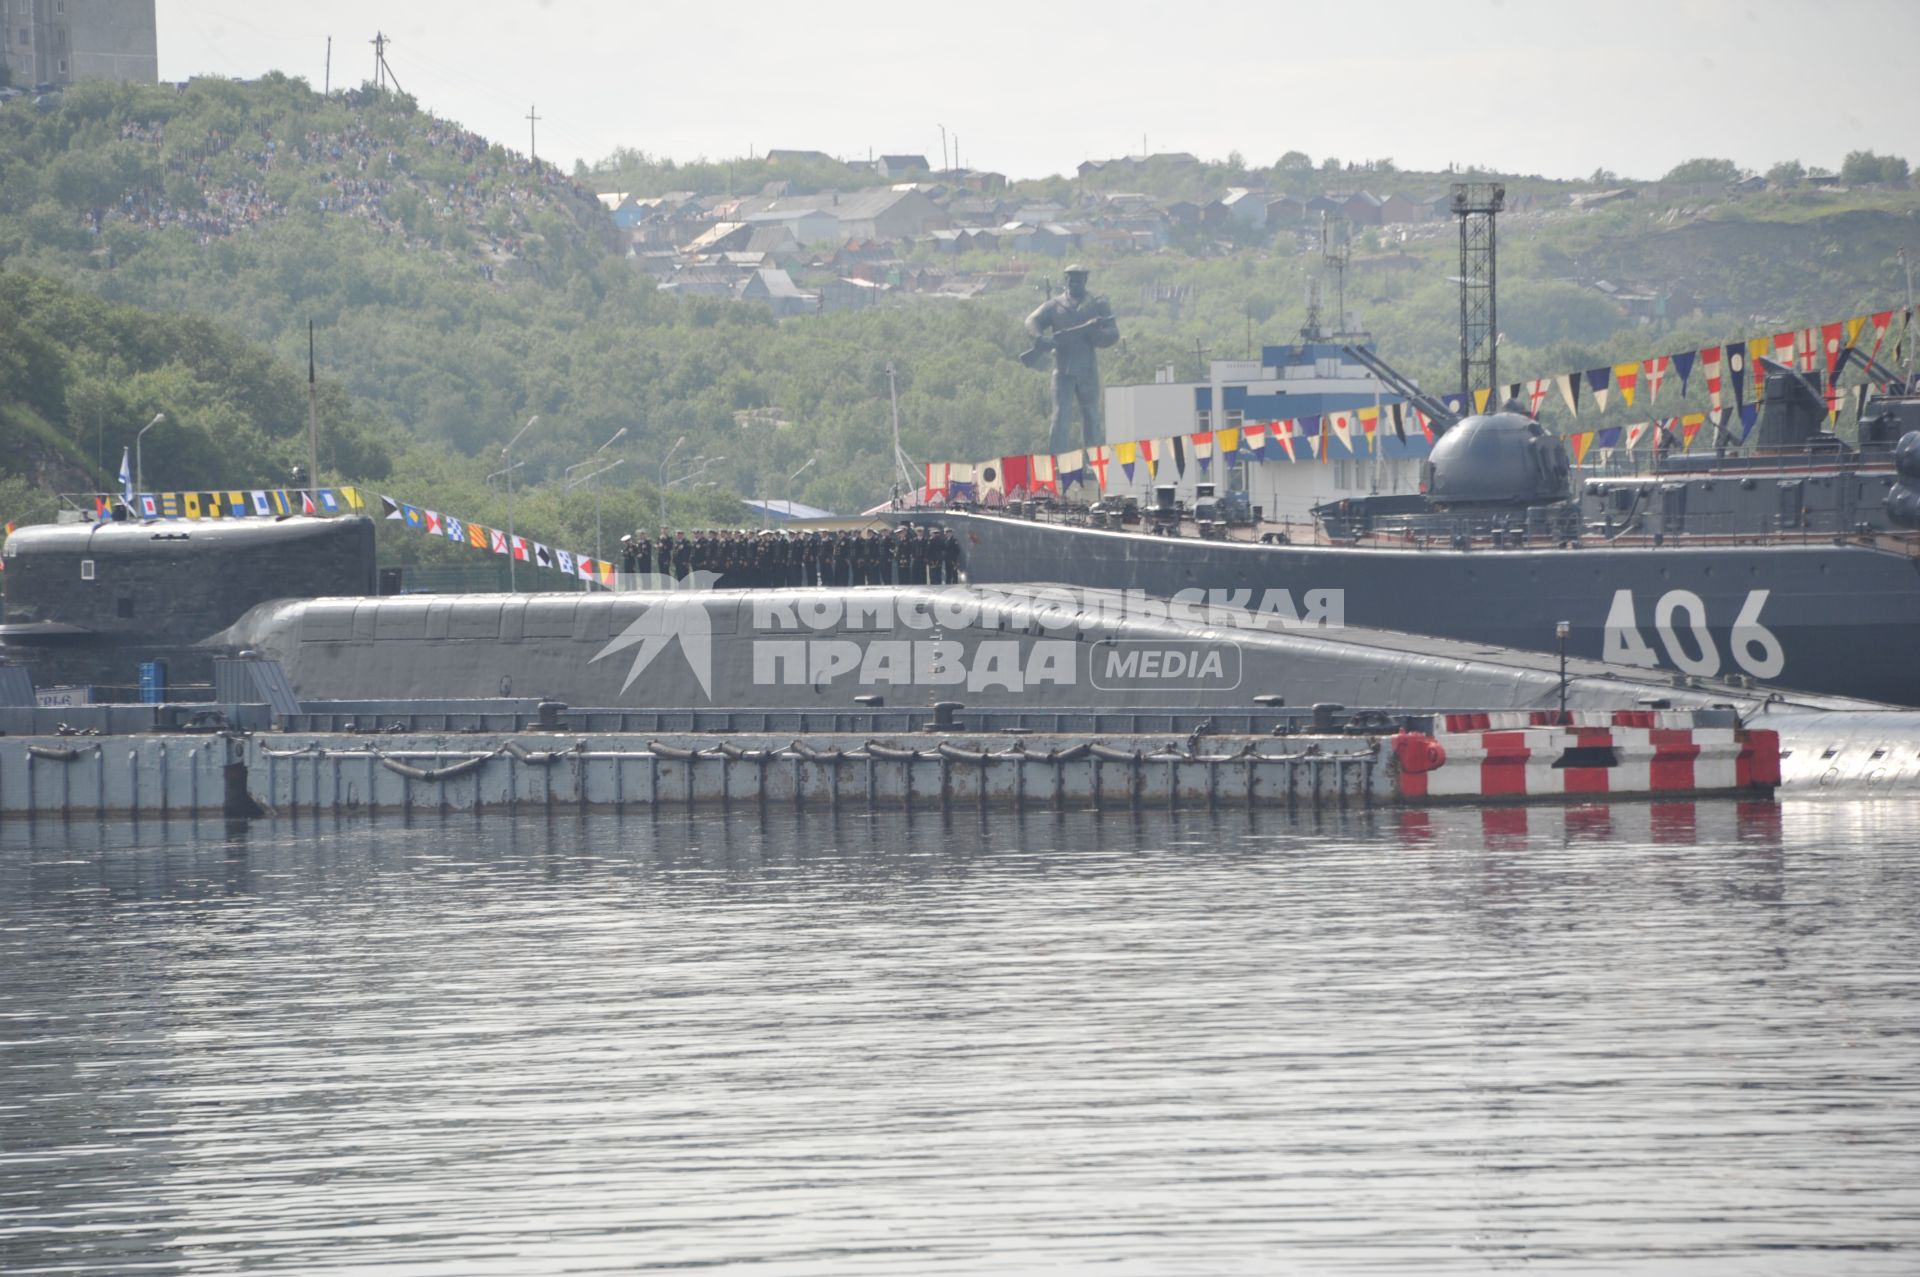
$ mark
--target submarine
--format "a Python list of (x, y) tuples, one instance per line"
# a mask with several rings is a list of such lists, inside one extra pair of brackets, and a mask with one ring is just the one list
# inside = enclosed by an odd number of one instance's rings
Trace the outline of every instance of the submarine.
[(31, 670), (37, 684), (127, 686), (143, 661), (165, 660), (174, 682), (210, 683), (213, 650), (200, 644), (260, 602), (292, 596), (371, 595), (376, 586), (375, 527), (364, 517), (289, 516), (276, 519), (105, 521), (19, 526), (5, 541), (5, 612), (0, 624), (0, 655)]

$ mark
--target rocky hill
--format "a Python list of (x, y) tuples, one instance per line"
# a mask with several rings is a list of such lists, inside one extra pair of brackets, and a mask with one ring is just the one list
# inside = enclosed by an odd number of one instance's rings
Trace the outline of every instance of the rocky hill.
[[(928, 459), (1031, 450), (1043, 432), (1045, 380), (1018, 365), (1019, 319), (1062, 263), (1033, 237), (785, 246), (796, 276), (823, 304), (782, 320), (772, 306), (659, 285), (649, 255), (628, 252), (636, 235), (661, 233), (696, 270), (745, 279), (753, 266), (691, 247), (701, 234), (804, 189), (853, 189), (880, 177), (771, 163), (646, 167), (625, 151), (601, 172), (559, 173), (426, 112), (404, 96), (367, 90), (322, 97), (301, 81), (274, 75), (250, 84), (198, 79), (183, 86), (78, 85), (57, 98), (0, 105), (0, 265), (132, 308), (197, 316), (260, 343), (287, 368), (302, 369), (309, 321), (317, 329), (322, 376), (340, 383), (366, 422), (386, 423), (394, 485), (484, 515), (501, 444), (535, 414), (543, 420), (518, 451), (530, 489), (563, 473), (623, 429), (621, 493), (636, 512), (655, 506), (665, 456), (702, 457), (715, 494), (785, 496), (786, 476), (812, 461), (794, 497), (844, 511), (884, 496), (891, 474), (888, 366), (895, 368), (907, 452)], [(1514, 177), (1515, 211), (1501, 223), (1502, 374), (1537, 376), (1899, 304), (1898, 248), (1915, 246), (1916, 195), (1906, 189), (1743, 191), (1713, 185), (1564, 183)], [(933, 175), (919, 186), (945, 219), (1056, 216), (1120, 315), (1123, 337), (1102, 368), (1109, 382), (1150, 380), (1163, 367), (1192, 374), (1197, 351), (1227, 354), (1296, 337), (1313, 278), (1334, 298), (1314, 218), (1250, 229), (1217, 220), (1210, 208), (1226, 179), (1309, 193), (1353, 189), (1432, 194), (1452, 176), (1283, 160), (1268, 170), (1179, 162), (1163, 174), (1148, 165), (992, 190), (991, 175)], [(1397, 365), (1445, 383), (1458, 337), (1453, 222), (1430, 214), (1423, 222), (1355, 227), (1346, 303)], [(595, 193), (689, 181), (733, 186), (745, 176), (766, 182), (756, 192), (683, 190), (648, 214), (681, 219), (670, 226), (619, 227)], [(87, 418), (70, 380), (63, 412), (40, 400), (32, 411), (50, 427)], [(958, 273), (994, 280), (975, 295), (909, 285)], [(851, 309), (827, 308), (826, 288), (842, 283)], [(89, 384), (120, 376), (110, 363)]]

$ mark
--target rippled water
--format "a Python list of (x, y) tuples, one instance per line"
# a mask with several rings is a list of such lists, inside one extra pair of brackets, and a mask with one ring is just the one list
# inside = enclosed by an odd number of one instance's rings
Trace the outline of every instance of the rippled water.
[(1920, 806), (1706, 804), (1362, 815), (1318, 823), (1282, 815), (943, 817), (716, 814), (433, 822), (0, 827), (0, 1271), (535, 1273), (749, 1267), (768, 1273), (1262, 1273), (1288, 1270), (1910, 1272), (1920, 1269)]

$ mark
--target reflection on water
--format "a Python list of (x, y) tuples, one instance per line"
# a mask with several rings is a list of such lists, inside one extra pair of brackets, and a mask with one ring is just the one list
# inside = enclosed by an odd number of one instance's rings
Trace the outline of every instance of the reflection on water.
[(1919, 1263), (1915, 814), (1907, 804), (1686, 804), (1382, 812), (1290, 821), (1278, 813), (992, 816), (664, 813), (654, 817), (0, 826), (0, 1272), (333, 1271), (392, 1265), (423, 1274), (662, 1270), (750, 1264), (768, 1273), (993, 1272), (1090, 1268), (1119, 1273), (1494, 1269), (1559, 1263), (1593, 1270), (1912, 1271)]

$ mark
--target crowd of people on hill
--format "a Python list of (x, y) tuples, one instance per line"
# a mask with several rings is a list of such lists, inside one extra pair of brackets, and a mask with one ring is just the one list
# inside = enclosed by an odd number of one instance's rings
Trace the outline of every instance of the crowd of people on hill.
[(655, 574), (681, 580), (698, 571), (718, 574), (713, 589), (756, 589), (811, 586), (938, 585), (959, 583), (961, 545), (951, 531), (920, 526), (901, 526), (889, 531), (769, 531), (709, 530), (653, 536), (639, 530), (621, 539), (621, 572), (631, 574)]
[[(280, 139), (265, 123), (245, 142), (215, 129), (199, 135), (195, 155), (175, 153), (166, 159), (166, 178), (127, 191), (110, 207), (88, 211), (83, 221), (97, 235), (108, 220), (120, 220), (155, 230), (176, 225), (194, 232), (202, 244), (239, 232), (285, 212), (267, 191), (268, 176), (290, 158), (319, 169), (314, 203), (322, 213), (356, 216), (369, 221), (385, 235), (406, 238), (407, 226), (386, 207), (390, 196), (403, 186), (417, 189), (435, 214), (478, 229), (501, 254), (517, 254), (524, 213), (557, 196), (588, 212), (596, 205), (594, 193), (559, 169), (495, 147), (480, 135), (431, 117), (423, 117), (425, 127), (415, 135), (428, 149), (450, 154), (469, 169), (460, 181), (434, 181), (410, 176), (407, 152), (400, 144), (376, 134), (361, 119), (338, 131), (309, 130), (294, 139)], [(123, 123), (120, 138), (159, 147), (166, 141), (168, 125), (153, 120)], [(198, 192), (199, 205), (177, 203), (166, 188), (176, 174), (190, 180)], [(498, 206), (513, 212), (515, 232), (496, 234), (487, 215)]]

